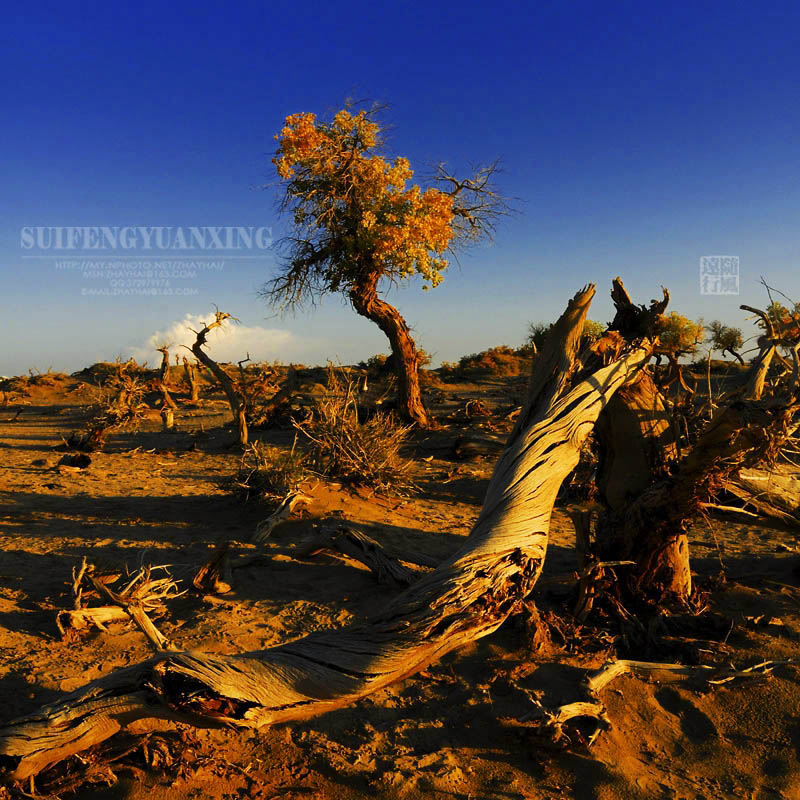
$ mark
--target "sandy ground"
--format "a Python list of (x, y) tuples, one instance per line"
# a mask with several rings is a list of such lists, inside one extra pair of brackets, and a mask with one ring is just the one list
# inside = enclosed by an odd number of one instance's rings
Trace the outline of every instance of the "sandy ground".
[[(104, 798), (443, 798), (509, 800), (520, 798), (800, 798), (800, 669), (779, 667), (770, 678), (702, 691), (682, 677), (620, 678), (602, 693), (613, 727), (588, 751), (569, 752), (550, 749), (501, 720), (525, 713), (530, 692), (547, 704), (579, 700), (578, 683), (586, 669), (600, 666), (610, 654), (601, 648), (583, 654), (560, 642), (537, 651), (519, 620), (423, 671), (350, 707), (307, 722), (250, 733), (186, 730), (182, 764), (163, 771), (118, 767), (116, 784), (84, 786), (77, 796)], [(73, 379), (33, 390), (15, 421), (16, 404), (0, 410), (0, 716), (10, 719), (116, 668), (146, 658), (151, 651), (139, 630), (122, 624), (62, 640), (55, 624), (56, 612), (70, 605), (71, 570), (85, 557), (103, 569), (168, 564), (180, 572), (203, 564), (221, 536), (236, 539), (240, 552), (255, 551), (248, 539), (267, 508), (235, 501), (223, 484), (235, 471), (239, 454), (228, 446), (227, 409), (218, 397), (178, 414), (179, 433), (162, 433), (155, 415), (137, 432), (116, 434), (85, 470), (64, 474), (57, 469), (61, 439), (80, 426), (84, 398)], [(212, 604), (191, 592), (173, 601), (158, 627), (180, 648), (230, 653), (259, 649), (323, 628), (337, 628), (375, 608), (392, 589), (377, 584), (369, 572), (331, 557), (295, 558), (292, 552), (320, 517), (341, 517), (380, 540), (391, 553), (418, 552), (440, 559), (451, 552), (476, 518), (492, 466), (492, 457), (458, 463), (449, 453), (463, 427), (417, 438), (415, 474), (424, 491), (412, 497), (376, 496), (320, 482), (306, 511), (276, 530), (261, 559), (235, 573), (235, 592)], [(800, 586), (797, 530), (729, 516), (699, 523), (690, 535), (697, 580), (711, 589), (710, 604), (733, 623), (715, 656), (739, 666), (800, 656)], [(575, 568), (574, 532), (564, 505), (555, 510), (548, 559), (536, 599), (543, 608), (561, 608)], [(501, 402), (503, 387), (446, 387), (445, 398), (456, 404), (471, 392)], [(268, 440), (288, 446), (293, 434), (278, 430)]]

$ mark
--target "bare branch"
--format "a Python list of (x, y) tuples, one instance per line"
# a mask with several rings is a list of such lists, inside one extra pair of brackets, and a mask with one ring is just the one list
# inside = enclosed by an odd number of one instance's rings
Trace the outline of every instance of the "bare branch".
[(514, 213), (508, 202), (497, 190), (495, 180), (500, 171), (499, 163), (495, 161), (485, 166), (477, 167), (470, 178), (458, 178), (449, 172), (444, 163), (438, 164), (434, 178), (435, 183), (439, 184), (442, 191), (453, 198), (454, 227), (456, 234), (455, 247), (484, 239), (492, 239), (499, 219)]

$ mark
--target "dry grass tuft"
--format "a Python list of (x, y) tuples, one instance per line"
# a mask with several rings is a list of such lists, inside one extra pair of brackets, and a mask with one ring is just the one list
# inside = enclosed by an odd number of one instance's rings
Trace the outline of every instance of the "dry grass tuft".
[(272, 501), (281, 500), (292, 491), (296, 491), (307, 475), (305, 465), (306, 457), (296, 446), (296, 440), (290, 451), (275, 447), (270, 447), (260, 442), (254, 442), (247, 447), (242, 456), (237, 474), (231, 484), (231, 489), (238, 498), (245, 501), (255, 498)]
[(377, 412), (362, 423), (359, 418), (357, 382), (345, 371), (331, 366), (328, 370), (328, 388), (325, 395), (317, 400), (310, 416), (302, 422), (295, 422), (295, 426), (309, 442), (308, 457), (309, 468), (318, 475), (337, 479), (348, 484), (369, 486), (377, 490), (410, 491), (416, 488), (410, 477), (411, 462), (400, 456), (400, 450), (411, 428), (399, 425), (393, 416)]

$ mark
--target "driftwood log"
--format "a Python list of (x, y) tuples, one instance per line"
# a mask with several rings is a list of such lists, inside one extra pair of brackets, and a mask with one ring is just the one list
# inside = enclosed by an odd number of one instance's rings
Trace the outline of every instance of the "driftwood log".
[(457, 553), (412, 584), (371, 617), (341, 630), (315, 632), (297, 641), (265, 650), (227, 657), (193, 652), (161, 653), (144, 662), (103, 677), (28, 716), (0, 726), (0, 766), (11, 779), (20, 780), (104, 740), (135, 722), (164, 719), (206, 726), (253, 728), (311, 717), (348, 704), (421, 669), (453, 649), (495, 631), (532, 591), (544, 563), (552, 507), (562, 481), (578, 463), (580, 451), (598, 416), (616, 390), (634, 378), (652, 354), (647, 339), (619, 351), (606, 365), (588, 371), (577, 359), (583, 325), (595, 289), (591, 285), (576, 294), (555, 326), (536, 361), (523, 411), (496, 466), (477, 523)]

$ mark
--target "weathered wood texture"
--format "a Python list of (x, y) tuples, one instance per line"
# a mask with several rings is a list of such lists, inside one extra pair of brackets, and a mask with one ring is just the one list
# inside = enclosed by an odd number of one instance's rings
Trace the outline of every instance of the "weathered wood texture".
[(617, 389), (634, 376), (651, 355), (647, 342), (631, 349), (606, 366), (576, 377), (576, 353), (594, 287), (590, 285), (575, 296), (555, 326), (536, 363), (526, 404), (493, 473), (481, 513), (469, 537), (455, 554), (411, 585), (370, 618), (342, 630), (320, 632), (268, 650), (227, 657), (190, 652), (164, 654), (97, 680), (50, 706), (0, 728), (0, 762), (13, 778), (20, 779), (106, 738), (138, 719), (167, 719), (208, 726), (223, 725), (250, 728), (310, 717), (346, 705), (418, 670), (460, 645), (494, 632), (531, 591), (540, 574), (545, 555), (552, 507), (561, 483), (577, 464), (581, 448), (599, 413)]
[(797, 469), (784, 465), (777, 465), (771, 468), (757, 467), (741, 469), (732, 479), (724, 484), (723, 488), (733, 494), (749, 506), (768, 516), (774, 517), (792, 526), (800, 525), (800, 476)]
[[(623, 581), (630, 595), (658, 601), (670, 599), (689, 600), (692, 591), (687, 526), (720, 487), (737, 489), (736, 471), (773, 451), (786, 434), (798, 406), (792, 391), (784, 391), (782, 396), (762, 401), (767, 371), (776, 346), (771, 324), (764, 312), (742, 306), (759, 315), (767, 332), (760, 340), (760, 355), (754, 362), (742, 396), (729, 396), (725, 405), (717, 409), (689, 451), (679, 458), (667, 402), (653, 381), (650, 366), (643, 369), (635, 379), (616, 393), (598, 419), (595, 441), (599, 458), (597, 481), (600, 498), (607, 508), (597, 521), (595, 555), (602, 560), (632, 560), (635, 566), (625, 570)], [(633, 304), (619, 279), (615, 279), (612, 296), (617, 312), (609, 332), (594, 347), (595, 351), (614, 349), (614, 331), (625, 339), (646, 333), (657, 336), (668, 296), (647, 308)]]
[(419, 573), (403, 565), (398, 559), (388, 555), (381, 544), (362, 532), (343, 526), (330, 526), (310, 541), (297, 547), (293, 553), (296, 558), (315, 555), (324, 551), (329, 551), (361, 564), (373, 572), (379, 584), (392, 583), (406, 586), (411, 584), (419, 577)]

